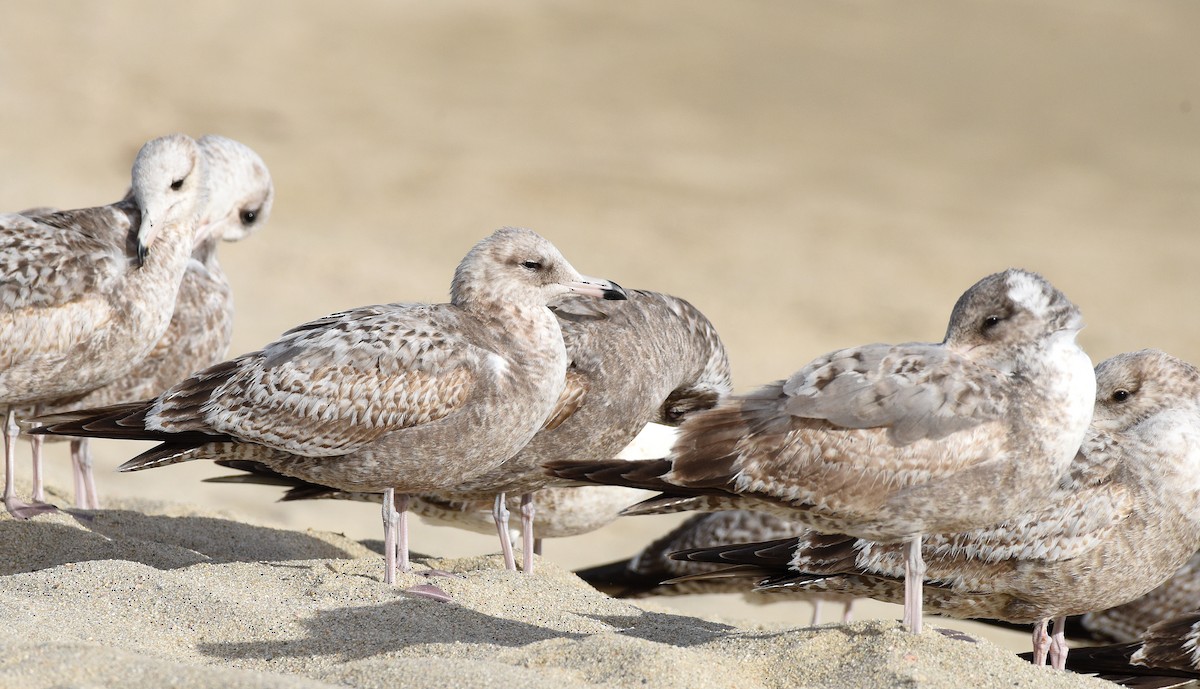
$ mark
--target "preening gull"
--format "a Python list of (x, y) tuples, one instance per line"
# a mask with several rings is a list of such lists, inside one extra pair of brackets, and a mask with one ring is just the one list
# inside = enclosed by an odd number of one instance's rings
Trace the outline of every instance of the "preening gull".
[[(124, 376), (79, 398), (49, 401), (17, 412), (17, 418), (137, 401), (153, 397), (190, 374), (225, 359), (232, 337), (234, 310), (232, 288), (216, 256), (219, 241), (235, 242), (244, 239), (266, 224), (273, 206), (274, 190), (269, 171), (259, 155), (245, 145), (222, 136), (206, 135), (197, 140), (207, 169), (206, 182), (207, 204), (200, 220), (202, 230), (197, 233), (190, 258), (181, 281), (169, 325), (150, 352)], [(71, 453), (75, 469), (77, 506), (98, 510), (99, 506), (87, 438), (71, 439)], [(33, 435), (35, 466), (40, 469), (40, 440), (45, 436)], [(130, 194), (122, 203), (136, 203)], [(35, 485), (35, 497), (40, 494), (40, 485)], [(54, 211), (41, 210), (36, 214), (45, 215)]]
[(403, 520), (394, 507), (395, 495), (444, 492), (498, 466), (527, 444), (549, 417), (564, 388), (567, 357), (558, 323), (546, 304), (570, 292), (620, 301), (626, 293), (612, 282), (582, 277), (549, 242), (530, 230), (504, 227), (475, 245), (456, 268), (448, 304), (390, 304), (359, 307), (298, 326), (262, 349), (201, 371), (149, 401), (45, 417), (40, 433), (159, 440), (162, 444), (121, 465), (126, 472), (195, 459), (237, 459), (257, 461), (282, 474), (348, 491), (384, 493), (386, 581), (394, 582), (397, 540), (407, 569), (407, 539)]
[(7, 409), (5, 429), (6, 465), (5, 505), (11, 514), (23, 519), (51, 508), (36, 497), (31, 505), (15, 496), (16, 409), (86, 393), (125, 376), (154, 346), (168, 326), (179, 286), (199, 229), (198, 215), (204, 208), (205, 168), (197, 143), (186, 135), (176, 134), (152, 140), (141, 148), (132, 167), (132, 202), (32, 216), (16, 214), (0, 215), (0, 269), (6, 277), (0, 289), (0, 403)]
[[(937, 612), (956, 617), (997, 619), (1018, 623), (1034, 623), (1034, 661), (1043, 665), (1048, 651), (1055, 667), (1062, 668), (1068, 654), (1062, 628), (1065, 617), (1104, 609), (1142, 596), (1176, 572), (1200, 547), (1200, 371), (1185, 362), (1153, 349), (1115, 356), (1098, 365), (1095, 413), (1087, 438), (1066, 474), (1041, 506), (1001, 523), (965, 532), (927, 535), (923, 551), (928, 567), (925, 602)], [(680, 553), (678, 557), (750, 567), (743, 575), (768, 577), (759, 584), (762, 589), (832, 592), (897, 601), (902, 598), (903, 550), (898, 546), (830, 536), (819, 550), (794, 539)], [(1055, 637), (1045, 636), (1049, 620), (1054, 620)]]
[[(414, 495), (410, 508), (421, 515), (473, 530), (495, 529), (500, 535), (508, 567), (515, 569), (507, 523), (507, 507), (497, 495), (520, 495), (525, 571), (532, 570), (534, 513), (529, 495), (554, 481), (542, 467), (547, 460), (567, 458), (590, 460), (608, 459), (633, 448), (629, 445), (649, 423), (675, 426), (690, 415), (712, 406), (732, 389), (727, 353), (710, 321), (686, 300), (656, 292), (629, 290), (627, 301), (607, 302), (573, 296), (558, 300), (551, 308), (558, 316), (568, 357), (566, 386), (546, 426), (515, 456), (489, 470), (470, 476), (440, 492)], [(636, 499), (631, 493), (614, 488), (572, 489), (555, 490), (541, 523), (554, 535), (578, 534), (605, 525)], [(330, 498), (373, 500), (371, 495), (348, 495), (324, 486), (294, 486), (287, 499)], [(276, 482), (263, 468), (245, 464), (235, 467), (266, 475), (263, 481)], [(670, 444), (656, 448), (655, 458), (664, 455)]]
[(653, 489), (671, 494), (633, 512), (749, 508), (775, 510), (823, 532), (846, 533), (883, 542), (907, 541), (905, 622), (914, 633), (921, 631), (921, 534), (967, 530), (1020, 514), (1040, 503), (1069, 465), (1086, 432), (1094, 401), (1095, 379), (1089, 359), (1074, 340), (1083, 323), (1078, 309), (1043, 277), (1027, 271), (1012, 269), (983, 278), (960, 297), (952, 312), (945, 339), (939, 344), (865, 345), (821, 356), (788, 379), (731, 399), (686, 421), (670, 456), (658, 462), (553, 462), (549, 469), (564, 479)]

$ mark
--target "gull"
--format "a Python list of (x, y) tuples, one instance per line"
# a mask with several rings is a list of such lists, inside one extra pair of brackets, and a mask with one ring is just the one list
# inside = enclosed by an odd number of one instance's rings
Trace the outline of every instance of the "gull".
[(6, 477), (4, 500), (10, 514), (23, 519), (54, 508), (37, 497), (28, 504), (15, 495), (14, 475), (17, 410), (86, 393), (124, 377), (154, 346), (169, 325), (178, 289), (197, 235), (203, 231), (197, 219), (204, 207), (205, 167), (196, 141), (184, 135), (176, 134), (152, 140), (142, 147), (133, 163), (130, 202), (29, 216), (17, 214), (0, 215), (0, 269), (5, 277), (0, 288), (0, 403), (7, 410), (4, 430)]
[[(531, 495), (535, 490), (548, 510), (538, 510), (538, 525), (546, 536), (563, 536), (587, 532), (610, 522), (641, 493), (609, 487), (555, 489), (543, 466), (549, 460), (568, 458), (600, 461), (627, 452), (660, 458), (674, 438), (674, 426), (697, 412), (711, 407), (731, 391), (730, 367), (724, 347), (711, 322), (687, 300), (656, 292), (630, 289), (627, 301), (608, 302), (573, 296), (557, 300), (551, 307), (559, 319), (568, 358), (565, 389), (547, 423), (519, 453), (496, 467), (450, 486), (449, 490), (414, 495), (409, 508), (425, 517), (476, 531), (493, 530), (499, 535), (507, 569), (516, 569), (508, 523), (508, 495), (521, 496), (515, 505), (522, 516), (524, 570), (533, 571), (533, 553), (541, 549), (533, 535), (535, 515)], [(334, 498), (379, 501), (377, 494), (349, 494), (330, 487), (282, 480), (268, 468), (245, 463), (231, 466), (253, 473), (240, 482), (264, 481), (292, 486), (285, 499)], [(658, 447), (638, 447), (643, 435)]]
[(823, 355), (785, 380), (730, 399), (685, 421), (671, 455), (659, 461), (553, 462), (547, 468), (562, 479), (660, 490), (666, 494), (626, 513), (749, 508), (772, 510), (823, 532), (842, 533), (883, 542), (907, 541), (905, 623), (914, 634), (921, 630), (922, 534), (971, 529), (1020, 514), (1041, 502), (1067, 468), (1088, 428), (1096, 384), (1090, 361), (1075, 340), (1083, 321), (1077, 308), (1044, 278), (1026, 270), (1011, 269), (983, 278), (960, 297), (953, 310), (944, 340), (937, 344), (864, 345)]
[(162, 444), (122, 464), (121, 471), (141, 470), (195, 459), (237, 459), (257, 461), (284, 475), (343, 490), (384, 493), (385, 581), (394, 583), (398, 549), (403, 569), (409, 569), (404, 497), (397, 512), (395, 495), (447, 491), (475, 476), (493, 470), (525, 446), (550, 415), (565, 386), (567, 356), (558, 322), (546, 304), (570, 292), (619, 301), (627, 295), (613, 282), (582, 277), (550, 242), (528, 229), (502, 228), (475, 245), (457, 266), (449, 304), (390, 304), (359, 307), (300, 325), (261, 349), (200, 371), (149, 401), (44, 417), (38, 433), (158, 440)]
[[(1200, 548), (1200, 371), (1189, 364), (1155, 349), (1114, 356), (1098, 366), (1094, 417), (1087, 437), (1069, 470), (1042, 504), (1024, 514), (990, 526), (964, 532), (935, 534), (927, 537), (923, 554), (928, 566), (925, 602), (939, 614), (1033, 624), (1034, 663), (1043, 665), (1048, 654), (1055, 668), (1064, 668), (1068, 651), (1063, 633), (1064, 617), (1105, 609), (1142, 596), (1171, 576)], [(898, 547), (846, 537), (829, 539), (819, 550), (793, 539), (679, 553), (685, 559), (741, 565), (740, 575), (763, 577), (759, 589), (829, 592), (897, 601), (902, 598), (903, 553)], [(1054, 636), (1045, 634), (1049, 621), (1054, 622)]]
[[(150, 352), (124, 376), (81, 397), (46, 402), (17, 412), (18, 418), (141, 400), (151, 398), (192, 373), (224, 359), (232, 338), (234, 307), (231, 285), (216, 257), (219, 241), (234, 242), (245, 239), (267, 223), (273, 203), (274, 190), (269, 171), (259, 155), (244, 144), (222, 136), (206, 134), (197, 141), (207, 169), (207, 204), (200, 221), (203, 231), (198, 233), (178, 290), (169, 325)], [(72, 438), (71, 447), (78, 507), (99, 509), (87, 438)], [(41, 435), (32, 435), (35, 472), (34, 498), (41, 499)], [(49, 215), (54, 210), (40, 209), (23, 215)], [(131, 193), (121, 204), (135, 204)]]

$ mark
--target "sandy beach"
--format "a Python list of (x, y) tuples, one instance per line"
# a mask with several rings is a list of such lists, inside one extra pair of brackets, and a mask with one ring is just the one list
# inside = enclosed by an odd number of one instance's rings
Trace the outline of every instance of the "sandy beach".
[[(0, 34), (0, 209), (105, 204), (125, 193), (133, 156), (144, 140), (173, 131), (223, 134), (253, 146), (270, 166), (278, 194), (269, 226), (245, 242), (220, 248), (239, 306), (232, 354), (253, 350), (299, 322), (363, 303), (445, 300), (453, 267), (474, 242), (501, 225), (529, 226), (553, 241), (580, 271), (685, 297), (710, 317), (728, 346), (738, 390), (778, 379), (825, 351), (865, 342), (940, 341), (954, 299), (981, 276), (1014, 265), (1040, 271), (1079, 304), (1089, 324), (1079, 338), (1094, 360), (1149, 346), (1200, 363), (1200, 321), (1189, 316), (1200, 287), (1200, 71), (1200, 6), (1181, 2), (739, 3), (659, 2), (642, 6), (455, 0), (443, 3), (222, 1), (191, 5), (55, 1), (7, 7)], [(1007, 653), (1028, 648), (1027, 633), (988, 632), (989, 644), (897, 635), (898, 607), (868, 607), (860, 615), (883, 618), (820, 637), (777, 630), (804, 625), (810, 608), (801, 601), (749, 606), (738, 595), (664, 599), (634, 606), (592, 595), (566, 571), (629, 556), (679, 518), (630, 518), (590, 535), (547, 543), (544, 575), (527, 582), (495, 570), (495, 539), (443, 527), (417, 526), (412, 544), (470, 575), (438, 584), (455, 596), (450, 607), (408, 598), (378, 582), (378, 558), (358, 541), (381, 538), (378, 511), (360, 504), (278, 504), (278, 489), (201, 483), (222, 469), (199, 462), (132, 474), (112, 471), (141, 446), (97, 442), (102, 513), (0, 522), (9, 611), (0, 684), (24, 686), (183, 686), (458, 685), (502, 677), (533, 686), (680, 685), (695, 675), (711, 686), (985, 686), (988, 677), (1046, 685), (1049, 675), (1024, 675)], [(49, 445), (50, 483), (70, 486), (66, 447)], [(538, 590), (562, 592), (563, 607), (531, 608)], [(888, 673), (835, 681), (834, 665)], [(59, 622), (87, 620), (68, 633)], [(952, 623), (982, 637), (979, 625)]]
[[(0, 591), (7, 622), (0, 631), (6, 658), (0, 665), (3, 686), (372, 687), (681, 687), (860, 687), (909, 686), (1102, 687), (1101, 680), (1036, 668), (988, 641), (949, 637), (934, 631), (914, 637), (894, 622), (859, 622), (848, 626), (799, 629), (690, 617), (652, 603), (633, 604), (600, 595), (569, 572), (550, 564), (531, 576), (504, 571), (498, 556), (419, 560), (412, 574), (400, 576), (395, 587), (382, 584), (379, 554), (339, 534), (255, 526), (175, 504), (132, 500), (92, 514), (42, 516), (29, 523), (0, 520), (6, 555)], [(433, 584), (453, 598), (448, 603), (404, 594), (403, 588)], [(421, 577), (431, 566), (449, 576)]]

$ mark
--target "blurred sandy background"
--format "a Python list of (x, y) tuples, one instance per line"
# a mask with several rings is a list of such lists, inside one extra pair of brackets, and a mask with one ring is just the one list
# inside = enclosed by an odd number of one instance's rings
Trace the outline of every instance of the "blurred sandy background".
[[(871, 341), (940, 340), (953, 300), (980, 276), (1013, 265), (1040, 270), (1080, 305), (1089, 323), (1081, 339), (1095, 360), (1150, 345), (1200, 363), (1200, 323), (1192, 309), (1200, 284), (1200, 5), (1186, 2), (729, 2), (580, 3), (455, 1), (325, 3), (282, 1), (176, 3), (115, 1), (6, 4), (0, 35), (0, 210), (109, 203), (124, 194), (133, 155), (144, 140), (172, 131), (225, 134), (256, 148), (274, 175), (278, 195), (270, 225), (255, 238), (221, 250), (239, 302), (234, 354), (256, 348), (296, 323), (353, 305), (392, 301), (443, 301), (454, 266), (472, 243), (500, 225), (526, 225), (548, 236), (582, 272), (687, 297), (708, 315), (725, 338), (740, 390), (778, 378), (829, 349)], [(100, 451), (102, 495), (148, 495), (223, 507), (263, 524), (321, 527), (359, 538), (380, 538), (378, 512), (366, 505), (277, 505), (275, 490), (201, 484), (220, 470), (203, 462), (125, 476), (110, 470), (138, 449), (107, 443)], [(572, 567), (629, 555), (675, 521), (640, 517), (588, 537), (547, 544), (547, 557)], [(450, 556), (495, 551), (494, 539), (423, 526), (412, 536), (416, 550)], [(681, 604), (735, 616), (807, 619), (801, 602), (751, 610), (724, 596)], [(65, 446), (51, 449), (51, 480), (69, 486)]]

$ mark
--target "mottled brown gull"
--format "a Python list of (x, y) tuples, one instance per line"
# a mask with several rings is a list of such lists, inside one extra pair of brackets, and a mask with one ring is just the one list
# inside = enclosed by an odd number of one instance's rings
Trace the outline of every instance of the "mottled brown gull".
[[(135, 401), (151, 398), (189, 375), (224, 359), (232, 338), (234, 308), (232, 288), (216, 256), (219, 241), (235, 242), (245, 238), (267, 223), (273, 203), (274, 190), (269, 171), (259, 155), (245, 145), (222, 136), (206, 135), (197, 140), (206, 165), (206, 203), (191, 255), (181, 281), (169, 325), (152, 350), (123, 377), (82, 397), (44, 402), (36, 407), (36, 413), (47, 414)], [(71, 439), (71, 454), (75, 472), (76, 506), (99, 509), (87, 438)], [(40, 435), (30, 435), (34, 443), (35, 499), (40, 499)], [(16, 412), (19, 419), (35, 415), (34, 407)], [(35, 215), (47, 215), (54, 210), (39, 210)], [(122, 203), (135, 204), (131, 194)]]
[(0, 402), (7, 410), (5, 429), (6, 463), (5, 505), (10, 513), (22, 519), (52, 508), (38, 501), (28, 505), (16, 497), (13, 483), (17, 409), (84, 393), (119, 379), (150, 351), (168, 326), (180, 283), (199, 229), (198, 216), (204, 207), (205, 169), (196, 141), (178, 133), (150, 141), (140, 149), (132, 169), (132, 202), (30, 217), (14, 214), (0, 216), (0, 307)]
[(821, 531), (844, 533), (886, 542), (907, 541), (905, 622), (913, 632), (920, 632), (921, 534), (965, 530), (1023, 513), (1042, 500), (1066, 470), (1088, 427), (1096, 384), (1090, 362), (1074, 340), (1083, 323), (1077, 308), (1040, 275), (1013, 269), (984, 278), (960, 297), (952, 312), (945, 339), (939, 344), (868, 345), (834, 352), (812, 362), (789, 379), (731, 399), (686, 421), (670, 456), (658, 462), (552, 462), (551, 471), (566, 479), (653, 489), (671, 493), (638, 512), (746, 508), (775, 510)]
[[(532, 569), (534, 552), (532, 503), (527, 495), (552, 483), (542, 464), (553, 459), (572, 458), (588, 460), (610, 459), (629, 445), (649, 421), (672, 426), (696, 412), (710, 407), (731, 390), (729, 362), (713, 324), (684, 299), (654, 292), (631, 290), (627, 301), (612, 303), (574, 297), (560, 300), (552, 307), (559, 319), (569, 361), (564, 392), (545, 427), (517, 455), (491, 469), (466, 478), (443, 491), (414, 496), (413, 510), (465, 528), (478, 529), (484, 505), (491, 505), (492, 527), (499, 533), (508, 566), (515, 568), (507, 525), (506, 504), (493, 498), (499, 495), (520, 495), (525, 569)], [(630, 498), (628, 494), (598, 495), (590, 490), (583, 501), (572, 500), (570, 493), (559, 493), (560, 508), (551, 514), (561, 523), (571, 521), (573, 528), (563, 527), (559, 533), (580, 533), (586, 524), (595, 529), (616, 517), (621, 507), (612, 502)], [(364, 495), (347, 495), (312, 485), (295, 488), (291, 499), (324, 498), (374, 499)], [(254, 471), (253, 465), (238, 467)]]
[[(923, 549), (928, 568), (925, 602), (937, 612), (957, 617), (998, 619), (1033, 624), (1035, 659), (1043, 665), (1048, 651), (1056, 667), (1063, 667), (1067, 651), (1062, 632), (1063, 617), (1107, 608), (1141, 596), (1175, 573), (1200, 547), (1200, 371), (1185, 362), (1153, 349), (1113, 357), (1098, 366), (1095, 413), (1087, 438), (1067, 473), (1040, 507), (996, 525), (964, 532), (928, 535)], [(793, 539), (681, 553), (680, 557), (749, 566), (746, 576), (768, 576), (761, 588), (832, 592), (896, 601), (902, 598), (903, 549), (843, 536), (840, 546), (832, 536), (819, 550)], [(1047, 621), (1055, 621), (1055, 637), (1046, 638)]]
[(163, 444), (123, 464), (122, 470), (140, 470), (193, 459), (245, 459), (259, 462), (280, 473), (342, 490), (384, 493), (386, 581), (394, 581), (397, 537), (407, 565), (405, 523), (394, 507), (395, 495), (445, 491), (495, 468), (525, 446), (546, 421), (564, 389), (567, 357), (557, 319), (545, 305), (569, 292), (620, 300), (625, 292), (611, 282), (582, 277), (550, 243), (530, 230), (505, 227), (473, 246), (455, 272), (448, 304), (391, 304), (359, 307), (296, 327), (265, 348), (203, 370), (147, 402), (57, 415), (36, 432), (156, 440)]

